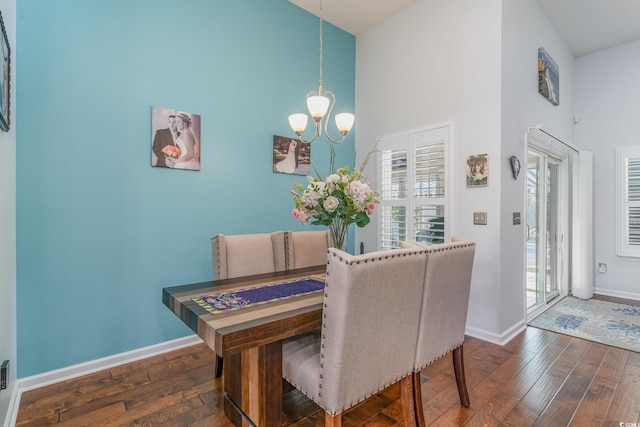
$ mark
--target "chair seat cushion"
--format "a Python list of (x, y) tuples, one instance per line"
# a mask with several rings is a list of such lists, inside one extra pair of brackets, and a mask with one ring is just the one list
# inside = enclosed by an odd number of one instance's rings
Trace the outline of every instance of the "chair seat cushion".
[(320, 347), (321, 341), (320, 330), (293, 337), (284, 341), (282, 350), (283, 356), (283, 377), (307, 396), (311, 399), (317, 402), (319, 398), (321, 369), (320, 364)]

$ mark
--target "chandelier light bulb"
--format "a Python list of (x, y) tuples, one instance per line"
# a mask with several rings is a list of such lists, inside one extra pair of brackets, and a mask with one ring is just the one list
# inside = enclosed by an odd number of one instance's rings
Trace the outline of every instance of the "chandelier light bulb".
[(292, 114), (288, 117), (289, 123), (294, 132), (300, 137), (306, 128), (308, 121), (308, 115), (301, 113), (295, 113), (297, 114)]
[(347, 113), (341, 113), (335, 115), (335, 122), (338, 129), (340, 133), (344, 136), (350, 131), (353, 126), (355, 118), (353, 114)]
[(309, 112), (312, 117), (314, 121), (319, 122), (324, 116), (327, 112), (329, 107), (330, 101), (328, 97), (322, 96), (308, 96), (307, 99), (307, 104)]

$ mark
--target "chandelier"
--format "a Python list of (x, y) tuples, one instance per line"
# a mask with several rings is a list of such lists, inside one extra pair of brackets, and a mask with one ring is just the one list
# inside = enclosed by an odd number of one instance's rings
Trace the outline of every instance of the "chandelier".
[(335, 122), (338, 130), (341, 135), (333, 139), (328, 131), (327, 127), (336, 99), (334, 94), (330, 91), (323, 91), (323, 30), (322, 7), (322, 1), (320, 2), (319, 45), (319, 78), (318, 91), (311, 91), (307, 93), (306, 100), (309, 113), (315, 122), (315, 133), (310, 140), (304, 140), (302, 136), (308, 124), (308, 114), (300, 113), (293, 114), (288, 117), (290, 126), (302, 142), (309, 143), (313, 142), (316, 138), (322, 135), (323, 129), (327, 139), (334, 143), (339, 143), (343, 142), (347, 134), (351, 130), (355, 118), (353, 114), (347, 113), (335, 114)]

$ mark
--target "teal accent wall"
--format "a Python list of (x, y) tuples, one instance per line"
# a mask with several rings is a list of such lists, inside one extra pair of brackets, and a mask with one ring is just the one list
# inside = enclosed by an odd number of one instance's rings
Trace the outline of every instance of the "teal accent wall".
[[(293, 206), (289, 189), (305, 177), (272, 173), (272, 135), (292, 136), (286, 116), (305, 109), (305, 93), (318, 87), (318, 19), (285, 0), (57, 0), (20, 0), (17, 5), (17, 106), (15, 116), (17, 139), (17, 274), (18, 374), (21, 378), (171, 340), (192, 333), (161, 303), (161, 288), (212, 279), (210, 238), (217, 233), (234, 234), (305, 228), (289, 216)], [(200, 172), (151, 167), (151, 106), (171, 108), (201, 115), (202, 163)], [(355, 111), (355, 37), (325, 23), (324, 32), (324, 84), (338, 96), (337, 111)], [(316, 141), (311, 150), (315, 165), (322, 174), (328, 170), (328, 144)], [(337, 165), (354, 163), (353, 134), (338, 148)]]

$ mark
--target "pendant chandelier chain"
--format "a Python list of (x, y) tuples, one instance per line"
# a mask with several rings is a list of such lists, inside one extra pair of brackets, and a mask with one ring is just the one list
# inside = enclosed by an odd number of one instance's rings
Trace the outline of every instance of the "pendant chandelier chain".
[(323, 29), (322, 6), (322, 1), (320, 1), (320, 9), (319, 13), (320, 17), (319, 24), (319, 87), (322, 91), (323, 81)]

